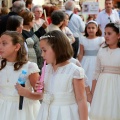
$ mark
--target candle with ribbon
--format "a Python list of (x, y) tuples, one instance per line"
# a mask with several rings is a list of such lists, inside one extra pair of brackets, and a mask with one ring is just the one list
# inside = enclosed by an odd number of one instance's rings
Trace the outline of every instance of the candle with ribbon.
[[(44, 61), (44, 64), (42, 68), (42, 72), (40, 78), (40, 83), (43, 84), (44, 80), (45, 72), (46, 65), (46, 61)], [(44, 85), (40, 85), (40, 88), (36, 91), (42, 93), (43, 86)]]

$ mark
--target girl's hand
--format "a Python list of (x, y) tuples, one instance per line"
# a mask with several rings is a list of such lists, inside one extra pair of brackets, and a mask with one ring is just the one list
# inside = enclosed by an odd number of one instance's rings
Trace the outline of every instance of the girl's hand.
[(15, 87), (17, 90), (19, 95), (22, 96), (26, 97), (30, 92), (27, 88), (23, 87), (18, 83), (16, 83)]
[(90, 91), (88, 94), (87, 92), (87, 100), (91, 105), (93, 95), (92, 94)]
[(35, 85), (35, 89), (34, 87), (35, 91), (38, 91), (44, 88), (44, 82), (40, 82), (40, 80), (38, 80)]

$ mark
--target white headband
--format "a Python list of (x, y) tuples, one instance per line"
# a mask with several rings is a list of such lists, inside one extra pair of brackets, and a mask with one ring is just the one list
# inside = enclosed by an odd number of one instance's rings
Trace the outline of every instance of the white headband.
[(41, 39), (45, 39), (54, 37), (56, 36), (48, 35), (43, 35), (45, 36), (41, 36), (40, 39), (41, 41)]
[(90, 20), (87, 24), (88, 26), (89, 23), (93, 23), (97, 25), (98, 28), (98, 23), (96, 21), (92, 20)]
[(119, 29), (119, 34), (120, 32), (120, 20), (119, 20), (115, 22), (114, 25), (116, 27)]

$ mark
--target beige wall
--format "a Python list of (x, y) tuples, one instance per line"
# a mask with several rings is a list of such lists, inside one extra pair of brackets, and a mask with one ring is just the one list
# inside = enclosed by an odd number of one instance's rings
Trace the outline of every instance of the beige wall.
[(0, 7), (1, 5), (2, 0), (0, 0)]
[(105, 5), (104, 7), (105, 0), (98, 0), (100, 8), (100, 9), (104, 9)]
[[(8, 6), (9, 9), (12, 5), (12, 0), (4, 0), (5, 1), (5, 5)], [(1, 4), (1, 2), (2, 0), (0, 0), (0, 4)], [(0, 5), (0, 6), (1, 6), (2, 5)]]
[[(43, 5), (45, 1), (49, 1), (47, 0), (33, 0), (33, 3), (39, 5)], [(98, 0), (100, 8), (100, 9), (104, 9), (104, 1), (106, 0)], [(12, 5), (12, 0), (5, 0), (6, 5), (9, 7), (13, 6)], [(95, 0), (80, 0), (80, 2), (87, 1), (97, 1)], [(0, 0), (0, 4), (1, 2), (3, 0)]]

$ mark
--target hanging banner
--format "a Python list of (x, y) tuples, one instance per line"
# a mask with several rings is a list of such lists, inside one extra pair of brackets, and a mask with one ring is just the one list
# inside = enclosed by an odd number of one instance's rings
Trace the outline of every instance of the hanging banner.
[(82, 7), (82, 13), (85, 14), (98, 14), (99, 12), (99, 3), (97, 2), (83, 2)]

